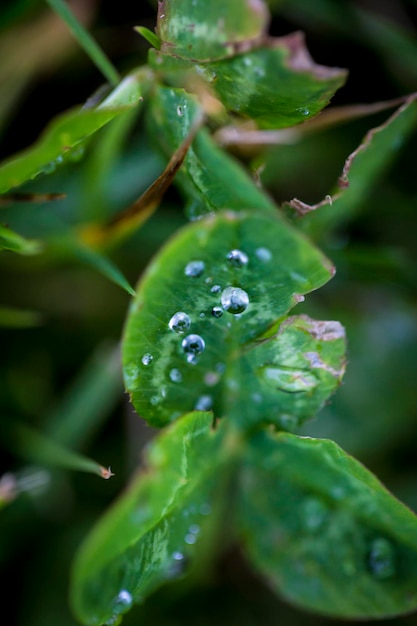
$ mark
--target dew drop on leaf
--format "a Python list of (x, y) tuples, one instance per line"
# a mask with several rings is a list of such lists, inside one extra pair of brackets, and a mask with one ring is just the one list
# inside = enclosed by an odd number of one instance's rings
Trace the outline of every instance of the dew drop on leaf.
[(177, 551), (173, 553), (173, 559), (177, 561), (180, 561), (184, 559), (184, 555), (181, 552)]
[(316, 498), (307, 498), (303, 503), (302, 509), (303, 525), (307, 531), (314, 532), (321, 530), (328, 517), (328, 510), (324, 503)]
[(211, 396), (209, 395), (203, 395), (198, 398), (195, 406), (195, 410), (206, 411), (211, 410), (211, 409), (213, 405), (213, 400)]
[(240, 250), (234, 249), (227, 254), (227, 259), (233, 267), (241, 268), (247, 265), (249, 260), (247, 254)]
[(197, 356), (203, 352), (205, 348), (205, 342), (203, 338), (199, 335), (195, 334), (190, 334), (185, 337), (182, 342), (182, 347), (185, 353), (190, 357), (189, 362), (193, 362), (193, 357)]
[(181, 117), (182, 117), (184, 113), (183, 108), (182, 106), (178, 106), (177, 109), (177, 115)]
[(141, 360), (142, 364), (146, 366), (147, 366), (151, 364), (153, 360), (153, 358), (152, 354), (148, 353), (146, 353), (142, 356)]
[(221, 286), (216, 284), (212, 286), (210, 291), (213, 293), (220, 293), (221, 291)]
[(241, 313), (246, 310), (249, 304), (249, 297), (247, 293), (242, 289), (234, 287), (227, 287), (222, 293), (221, 299), (221, 303), (224, 309), (228, 312), (235, 315)]
[(191, 533), (188, 533), (185, 537), (185, 541), (188, 545), (192, 545), (196, 543), (197, 539), (196, 535)]
[(202, 275), (205, 269), (205, 265), (203, 261), (199, 260), (195, 260), (188, 263), (185, 268), (184, 272), (186, 276), (196, 278)]
[(260, 261), (265, 262), (269, 262), (272, 258), (272, 254), (270, 250), (264, 247), (260, 247), (255, 250), (255, 254)]
[(183, 379), (182, 375), (179, 369), (175, 368), (174, 368), (170, 370), (169, 376), (170, 380), (175, 383), (181, 383)]
[(368, 556), (368, 567), (373, 577), (382, 580), (390, 578), (395, 575), (396, 571), (395, 564), (395, 556), (393, 546), (387, 539), (381, 537), (373, 540), (371, 544)]
[(221, 307), (217, 306), (214, 306), (212, 310), (212, 316), (216, 318), (220, 318), (223, 314), (223, 310)]
[(179, 311), (174, 314), (171, 318), (168, 324), (169, 328), (174, 332), (181, 334), (185, 333), (189, 329), (191, 325), (191, 320), (189, 316), (185, 312)]

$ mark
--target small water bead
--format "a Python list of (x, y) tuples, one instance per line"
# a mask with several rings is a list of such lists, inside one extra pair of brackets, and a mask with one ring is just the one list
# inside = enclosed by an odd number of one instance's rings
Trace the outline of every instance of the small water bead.
[(221, 307), (217, 306), (214, 306), (212, 310), (212, 316), (216, 318), (220, 318), (223, 314), (223, 310)]
[(146, 366), (147, 366), (151, 364), (153, 360), (153, 358), (152, 354), (148, 353), (146, 353), (142, 356), (141, 360), (142, 364)]
[(184, 351), (188, 356), (187, 360), (192, 363), (194, 361), (193, 357), (197, 356), (203, 352), (205, 348), (205, 342), (203, 338), (199, 335), (195, 334), (190, 334), (184, 338), (181, 345)]
[(264, 247), (260, 247), (255, 250), (255, 254), (260, 261), (265, 262), (269, 262), (272, 258), (272, 254), (270, 250)]
[(183, 334), (190, 328), (191, 324), (191, 320), (189, 316), (185, 312), (179, 311), (174, 314), (171, 318), (168, 325), (171, 330), (179, 334)]
[(202, 275), (205, 269), (205, 264), (203, 261), (199, 260), (195, 260), (188, 263), (185, 268), (184, 272), (186, 276), (196, 278)]
[(177, 383), (181, 383), (183, 379), (183, 378), (182, 374), (179, 369), (175, 368), (173, 368), (169, 373), (169, 377), (172, 382)]
[(181, 117), (183, 116), (184, 112), (183, 107), (181, 106), (177, 106), (177, 115)]
[(213, 293), (220, 293), (221, 291), (221, 286), (217, 284), (212, 286), (210, 291)]
[(206, 317), (206, 314), (203, 312), (202, 311), (199, 315), (200, 316), (198, 317), (202, 319)]
[(375, 539), (372, 541), (368, 557), (368, 566), (370, 571), (374, 577), (380, 580), (384, 580), (392, 577), (396, 573), (395, 562), (395, 556), (393, 546), (387, 539), (381, 537)]
[(177, 551), (173, 553), (173, 559), (177, 561), (180, 561), (184, 559), (184, 555), (181, 552)]
[(232, 314), (237, 314), (241, 313), (246, 310), (249, 304), (249, 297), (247, 293), (242, 289), (235, 287), (228, 287), (222, 292), (221, 299), (221, 303), (224, 309), (228, 312)]
[(234, 249), (227, 254), (227, 259), (233, 267), (239, 268), (243, 267), (247, 265), (249, 260), (247, 254), (240, 250)]
[(197, 524), (192, 524), (189, 528), (189, 532), (196, 535), (197, 534), (200, 532), (200, 526)]
[(204, 383), (208, 386), (212, 386), (216, 385), (219, 381), (220, 377), (219, 373), (215, 372), (207, 372), (204, 377)]
[(195, 544), (197, 540), (197, 536), (195, 534), (189, 533), (185, 536), (185, 541), (188, 545), (192, 545)]
[(213, 405), (213, 400), (211, 396), (209, 395), (203, 395), (198, 398), (196, 403), (195, 406), (195, 410), (204, 411), (210, 411)]

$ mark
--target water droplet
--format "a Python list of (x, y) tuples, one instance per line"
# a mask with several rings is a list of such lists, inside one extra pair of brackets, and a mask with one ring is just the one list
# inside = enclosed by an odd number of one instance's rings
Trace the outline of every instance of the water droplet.
[(268, 383), (277, 388), (287, 392), (294, 393), (307, 391), (316, 387), (319, 381), (315, 375), (307, 370), (301, 370), (294, 368), (282, 366), (268, 366), (260, 368), (262, 378)]
[(243, 290), (239, 288), (233, 287), (228, 287), (222, 292), (221, 301), (222, 305), (224, 309), (228, 312), (232, 314), (237, 314), (241, 313), (246, 310), (249, 304), (249, 297), (247, 293)]
[(208, 386), (212, 386), (216, 385), (219, 381), (220, 380), (220, 376), (218, 373), (214, 372), (209, 372), (205, 374), (204, 379), (204, 383)]
[(200, 526), (197, 524), (192, 524), (189, 528), (189, 532), (196, 535), (197, 534), (200, 532)]
[(213, 405), (213, 400), (211, 396), (209, 395), (203, 395), (198, 398), (196, 403), (195, 406), (195, 410), (204, 411), (210, 411)]
[(185, 537), (185, 541), (188, 545), (192, 545), (196, 543), (197, 539), (196, 535), (191, 533), (188, 533)]
[(395, 562), (395, 553), (392, 544), (386, 539), (381, 537), (373, 540), (371, 544), (368, 559), (368, 566), (370, 571), (374, 577), (380, 580), (391, 578), (396, 573)]
[(83, 158), (85, 151), (85, 147), (82, 145), (80, 145), (75, 147), (70, 151), (68, 153), (68, 159), (72, 162), (78, 162)]
[(105, 626), (118, 626), (121, 624), (122, 620), (122, 616), (120, 615), (116, 615), (112, 617), (106, 622), (105, 621)]
[(220, 318), (223, 314), (223, 310), (221, 307), (217, 306), (214, 306), (212, 310), (212, 316), (216, 318)]
[(195, 278), (201, 276), (205, 269), (205, 265), (203, 261), (199, 260), (195, 260), (188, 263), (185, 268), (184, 272), (186, 276)]
[(183, 108), (183, 107), (179, 105), (178, 107), (177, 105), (177, 115), (181, 117), (182, 117), (184, 113)]
[(272, 254), (270, 250), (264, 247), (260, 247), (255, 250), (255, 254), (260, 261), (265, 262), (269, 262), (272, 258)]
[(187, 358), (188, 362), (195, 364), (195, 357), (203, 352), (205, 348), (205, 342), (203, 338), (199, 335), (195, 334), (190, 334), (184, 338), (181, 345), (184, 351), (188, 355)]
[(234, 249), (227, 254), (227, 258), (231, 265), (234, 267), (240, 268), (246, 266), (248, 263), (249, 259), (246, 253), (245, 253), (240, 250)]
[(55, 161), (57, 165), (58, 164), (62, 164), (64, 160), (63, 155), (58, 155), (58, 156)]
[(208, 503), (204, 503), (200, 506), (199, 510), (200, 514), (206, 516), (210, 514), (211, 512), (211, 505)]
[(44, 165), (42, 169), (43, 173), (48, 174), (52, 174), (56, 169), (56, 162), (54, 161), (52, 161)]
[(202, 311), (199, 315), (200, 316), (198, 317), (202, 319), (206, 317), (206, 314), (203, 312)]
[(155, 395), (150, 398), (150, 404), (154, 406), (158, 404), (160, 401), (161, 400), (159, 396)]
[(184, 555), (181, 552), (177, 551), (173, 553), (173, 559), (177, 561), (180, 561), (184, 559)]
[(220, 293), (221, 291), (221, 286), (216, 284), (212, 286), (210, 291), (213, 293)]
[(301, 107), (297, 109), (297, 112), (304, 116), (308, 116), (310, 114), (310, 110), (308, 108), (304, 107)]
[(151, 364), (153, 360), (153, 358), (152, 354), (148, 353), (146, 353), (142, 356), (141, 360), (142, 364), (146, 366), (147, 366)]
[(168, 324), (169, 328), (174, 332), (181, 334), (185, 333), (189, 329), (191, 325), (191, 320), (189, 316), (185, 312), (179, 311), (174, 314), (171, 318)]
[(309, 498), (303, 502), (302, 510), (303, 522), (306, 530), (313, 532), (320, 530), (323, 526), (327, 519), (329, 511), (323, 502), (315, 498)]
[(206, 278), (205, 281), (206, 284), (211, 284), (213, 282), (213, 278), (210, 276)]
[(172, 368), (169, 374), (170, 381), (177, 383), (181, 383), (183, 379), (182, 373), (181, 373), (179, 369), (175, 368)]
[(119, 592), (116, 601), (117, 606), (124, 610), (132, 605), (133, 600), (130, 592), (124, 589)]

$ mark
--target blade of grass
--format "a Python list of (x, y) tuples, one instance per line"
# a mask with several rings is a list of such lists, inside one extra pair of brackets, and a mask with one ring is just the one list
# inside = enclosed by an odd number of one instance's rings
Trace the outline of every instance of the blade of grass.
[(116, 69), (97, 43), (79, 22), (66, 3), (62, 0), (45, 0), (49, 5), (61, 18), (67, 25), (80, 45), (88, 55), (93, 62), (102, 73), (108, 82), (114, 86), (119, 83), (120, 77)]

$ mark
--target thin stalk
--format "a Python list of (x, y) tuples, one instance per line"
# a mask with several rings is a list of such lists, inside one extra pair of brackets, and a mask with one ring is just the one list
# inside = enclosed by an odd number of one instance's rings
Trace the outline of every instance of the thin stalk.
[(119, 73), (100, 47), (96, 42), (80, 23), (68, 6), (64, 0), (45, 0), (50, 6), (61, 18), (67, 25), (77, 40), (80, 45), (88, 55), (93, 62), (102, 73), (110, 84), (115, 86), (119, 83), (120, 79)]

